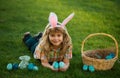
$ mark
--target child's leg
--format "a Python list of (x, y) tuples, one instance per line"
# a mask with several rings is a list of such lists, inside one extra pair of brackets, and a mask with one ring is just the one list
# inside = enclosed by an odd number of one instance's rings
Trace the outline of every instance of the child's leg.
[[(31, 49), (31, 47), (35, 45), (33, 44), (36, 44), (38, 41), (34, 38), (31, 36), (30, 32), (26, 32), (24, 35), (23, 41), (25, 44), (29, 49), (30, 51)], [(32, 51), (33, 53), (33, 50)]]
[(44, 33), (40, 32), (32, 38), (35, 39), (36, 41), (36, 42), (33, 46), (32, 45), (30, 49), (33, 54), (35, 50), (35, 49), (39, 42), (39, 40), (42, 36), (42, 34)]
[(44, 33), (40, 32), (38, 34), (34, 36), (34, 37), (38, 42), (40, 38), (41, 38), (43, 34)]
[(30, 35), (30, 32), (26, 32), (24, 36), (23, 41), (32, 53), (34, 53), (35, 49), (38, 44), (39, 40), (42, 36), (42, 33), (40, 33), (37, 35), (33, 37)]
[(29, 39), (33, 37), (31, 36), (30, 32), (26, 32), (24, 35), (23, 40), (24, 43)]
[(38, 42), (37, 42), (32, 46), (31, 46), (30, 50), (32, 53), (33, 54), (37, 45), (38, 45)]
[(32, 37), (28, 39), (25, 43), (26, 45), (29, 49), (30, 51), (31, 49), (31, 47), (35, 45), (38, 41), (36, 40)]

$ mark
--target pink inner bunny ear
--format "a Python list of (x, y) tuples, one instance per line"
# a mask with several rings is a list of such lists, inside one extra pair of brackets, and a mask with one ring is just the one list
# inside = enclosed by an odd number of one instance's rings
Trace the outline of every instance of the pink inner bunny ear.
[(62, 23), (61, 25), (64, 26), (73, 18), (74, 14), (75, 13), (71, 13)]
[(58, 21), (57, 16), (55, 13), (51, 12), (49, 16), (49, 22), (52, 27), (56, 27)]

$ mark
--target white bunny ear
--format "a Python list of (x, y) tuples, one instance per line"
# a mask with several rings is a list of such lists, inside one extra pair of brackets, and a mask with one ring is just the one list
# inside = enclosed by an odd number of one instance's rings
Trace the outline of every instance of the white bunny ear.
[(73, 18), (74, 14), (75, 13), (71, 13), (62, 23), (61, 25), (64, 26)]
[(49, 22), (52, 27), (56, 27), (58, 21), (57, 16), (55, 13), (51, 12), (49, 16)]

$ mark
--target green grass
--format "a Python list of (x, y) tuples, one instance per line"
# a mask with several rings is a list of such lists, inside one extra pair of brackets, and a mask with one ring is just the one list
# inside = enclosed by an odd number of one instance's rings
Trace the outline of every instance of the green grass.
[[(103, 78), (111, 78), (120, 76), (119, 71), (120, 73), (120, 63), (116, 62), (113, 67), (112, 70), (104, 71), (96, 71), (92, 73), (87, 71), (83, 71), (82, 68), (83, 65), (81, 55), (81, 44), (84, 39), (88, 35), (93, 33), (102, 32), (113, 35), (120, 44), (120, 4), (119, 6), (120, 1), (118, 0), (0, 0), (0, 78), (52, 78)], [(41, 31), (43, 31), (48, 22), (48, 16), (51, 11), (55, 12), (58, 16), (60, 22), (62, 22), (70, 13), (75, 12), (75, 16), (67, 25), (68, 30), (72, 38), (73, 44), (73, 59), (71, 60), (71, 64), (69, 69), (65, 72), (54, 72), (46, 68), (42, 67), (39, 61), (34, 59), (30, 52), (22, 42), (22, 39), (23, 35), (26, 31), (30, 31), (32, 35), (33, 35)], [(31, 56), (31, 58), (30, 62), (34, 63), (39, 67), (39, 71), (30, 71), (26, 69), (20, 70), (21, 69), (9, 71), (5, 68), (8, 63), (19, 63), (20, 61), (18, 58), (23, 55), (27, 55)], [(100, 47), (113, 46), (114, 48), (114, 41), (110, 39), (103, 36), (103, 37), (98, 38), (100, 37), (91, 38), (83, 49), (87, 50)]]

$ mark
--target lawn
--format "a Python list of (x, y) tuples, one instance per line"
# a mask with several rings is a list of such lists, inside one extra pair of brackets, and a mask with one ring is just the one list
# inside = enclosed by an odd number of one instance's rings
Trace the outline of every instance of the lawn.
[[(119, 45), (120, 41), (120, 1), (118, 0), (0, 0), (0, 78), (52, 78), (103, 78), (118, 78), (120, 75), (120, 62), (116, 61), (112, 69), (111, 70), (103, 71), (94, 71), (96, 72), (83, 71), (82, 68), (83, 65), (81, 55), (81, 46), (82, 42), (89, 34), (96, 33), (106, 33), (112, 35), (117, 41)], [(71, 64), (69, 69), (65, 72), (54, 72), (46, 68), (42, 67), (42, 66), (39, 61), (34, 59), (32, 55), (25, 45), (22, 42), (22, 38), (24, 33), (28, 31), (30, 31), (32, 35), (43, 31), (48, 22), (48, 17), (50, 12), (55, 12), (58, 16), (60, 22), (62, 22), (70, 13), (74, 12), (75, 14), (74, 18), (67, 24), (67, 28), (69, 33), (72, 38), (73, 46), (73, 59), (71, 60)], [(20, 63), (19, 57), (23, 55), (29, 55), (31, 58), (30, 62), (34, 63), (35, 64), (39, 67), (39, 71), (31, 71), (26, 69), (20, 70), (22, 69), (8, 71), (5, 66), (9, 63)], [(114, 42), (113, 40), (108, 37), (105, 36), (99, 37), (96, 36), (87, 41), (86, 45), (84, 46), (84, 50), (88, 50), (92, 49), (108, 47), (115, 47)]]

